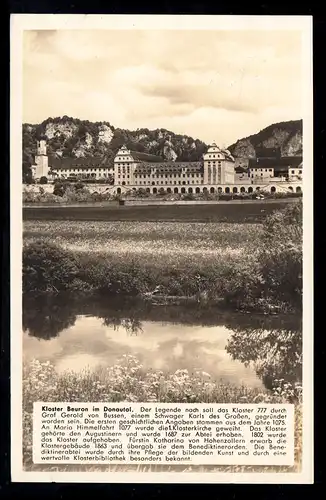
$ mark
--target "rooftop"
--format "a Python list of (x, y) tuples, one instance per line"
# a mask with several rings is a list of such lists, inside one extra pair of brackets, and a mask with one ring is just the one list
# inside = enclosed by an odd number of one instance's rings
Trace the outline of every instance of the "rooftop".
[(58, 170), (62, 170), (74, 168), (82, 169), (97, 168), (104, 168), (109, 166), (108, 158), (101, 156), (103, 157), (94, 157), (64, 158), (53, 155), (48, 157), (49, 166)]
[(168, 171), (172, 173), (176, 173), (181, 172), (183, 168), (192, 171), (201, 171), (203, 166), (203, 162), (179, 162), (168, 161), (161, 163), (157, 163), (154, 165), (150, 163), (139, 164), (135, 170), (135, 173), (144, 173), (149, 171), (153, 168), (155, 168), (157, 173), (164, 173)]
[(300, 164), (302, 165), (302, 156), (289, 156), (287, 157), (273, 158), (269, 157), (257, 158), (253, 158), (249, 159), (249, 168), (274, 168), (274, 170), (285, 170), (289, 167), (298, 168)]
[(142, 152), (134, 151), (131, 150), (130, 152), (133, 158), (141, 162), (164, 162), (164, 158), (154, 155), (147, 153)]

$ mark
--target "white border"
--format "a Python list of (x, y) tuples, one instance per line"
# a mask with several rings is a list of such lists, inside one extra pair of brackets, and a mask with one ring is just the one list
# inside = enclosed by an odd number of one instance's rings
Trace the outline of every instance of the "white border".
[[(312, 16), (222, 16), (152, 15), (70, 15), (14, 14), (11, 17), (11, 64), (10, 73), (11, 81), (10, 114), (11, 118), (10, 131), (10, 182), (11, 278), (11, 477), (13, 482), (33, 482), (160, 483), (242, 483), (311, 484), (313, 480), (313, 114), (312, 53)], [(23, 30), (40, 30), (59, 29), (120, 29), (209, 30), (302, 30), (302, 44), (303, 58), (302, 77), (304, 112), (303, 117), (303, 145), (305, 172), (303, 184), (304, 214), (304, 262), (303, 269), (304, 291), (303, 326), (303, 390), (304, 396), (303, 413), (303, 465), (301, 473), (187, 473), (181, 472), (153, 473), (128, 472), (124, 473), (111, 472), (27, 472), (22, 470), (22, 417), (21, 413), (22, 391), (22, 265), (21, 261), (22, 249), (22, 188), (21, 175), (22, 153), (22, 38)]]

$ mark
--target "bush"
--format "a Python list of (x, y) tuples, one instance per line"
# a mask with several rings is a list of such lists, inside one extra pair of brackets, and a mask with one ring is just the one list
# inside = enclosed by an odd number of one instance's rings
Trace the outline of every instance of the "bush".
[(84, 189), (85, 185), (83, 182), (79, 181), (77, 181), (77, 182), (74, 187), (75, 187), (76, 192), (78, 190)]
[(47, 184), (48, 182), (48, 180), (46, 176), (42, 176), (40, 179), (40, 184)]
[(148, 198), (150, 195), (149, 191), (148, 193), (144, 188), (139, 188), (139, 189), (133, 192), (133, 196), (139, 198)]
[(223, 193), (225, 194), (220, 194), (219, 197), (219, 199), (224, 201), (228, 201), (232, 199), (232, 195), (227, 193)]
[(225, 268), (221, 283), (223, 283), (223, 295), (227, 303), (241, 309), (242, 308), (264, 309), (277, 306), (286, 311), (291, 310), (301, 310), (302, 306), (302, 203), (300, 199), (298, 202), (289, 204), (285, 209), (279, 210), (267, 217), (263, 225), (263, 234), (261, 243), (255, 252), (250, 257), (230, 268)]
[(25, 246), (23, 250), (23, 289), (27, 292), (32, 292), (36, 291), (41, 292), (47, 291), (54, 292), (62, 291), (71, 288), (73, 282), (78, 275), (78, 269), (77, 262), (72, 254), (58, 246), (48, 242), (36, 241)]
[(190, 193), (188, 193), (184, 195), (183, 194), (182, 199), (185, 201), (191, 201), (195, 200), (195, 198), (194, 194)]
[(53, 190), (53, 194), (56, 196), (58, 196), (63, 197), (63, 196), (65, 192), (67, 187), (67, 183), (65, 183), (58, 181), (60, 182), (55, 182)]
[(278, 211), (267, 217), (263, 225), (263, 236), (262, 247), (260, 251), (259, 258), (262, 276), (264, 280), (265, 292), (273, 297), (281, 301), (292, 305), (296, 308), (302, 308), (302, 248), (303, 226), (302, 199), (297, 202), (289, 204), (285, 209)]

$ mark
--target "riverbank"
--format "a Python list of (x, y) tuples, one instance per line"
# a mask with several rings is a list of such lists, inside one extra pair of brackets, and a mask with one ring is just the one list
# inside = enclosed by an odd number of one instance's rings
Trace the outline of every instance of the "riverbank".
[[(58, 293), (64, 291), (79, 293), (98, 293), (109, 296), (121, 295), (135, 297), (143, 297), (148, 301), (159, 304), (202, 303), (243, 310), (291, 312), (300, 308), (300, 289), (294, 294), (298, 279), (297, 275), (283, 276), (283, 270), (275, 268), (274, 272), (279, 279), (278, 286), (275, 285), (272, 267), (279, 264), (268, 261), (268, 257), (264, 260), (259, 260), (255, 254), (243, 260), (239, 256), (228, 253), (210, 256), (204, 260), (195, 255), (177, 256), (170, 254), (161, 255), (159, 259), (154, 255), (147, 258), (141, 255), (92, 253), (91, 251), (79, 252), (66, 250), (57, 245), (40, 241), (36, 241), (25, 246), (23, 258), (24, 263), (23, 286), (25, 293)], [(294, 257), (284, 254), (284, 261)]]

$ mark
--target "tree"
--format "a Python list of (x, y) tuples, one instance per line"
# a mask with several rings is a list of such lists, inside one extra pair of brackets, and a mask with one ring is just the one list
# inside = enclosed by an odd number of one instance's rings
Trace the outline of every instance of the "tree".
[(298, 202), (291, 203), (283, 210), (276, 211), (271, 215), (267, 217), (263, 225), (263, 236), (259, 259), (261, 272), (264, 282), (265, 293), (279, 301), (287, 304), (295, 309), (301, 309), (302, 305), (302, 263), (303, 225), (302, 202), (300, 198)]
[(59, 246), (40, 240), (24, 246), (23, 253), (23, 288), (24, 292), (47, 291), (58, 291), (68, 289), (74, 279), (78, 274), (78, 270), (77, 261), (72, 254), (68, 252)]
[(63, 196), (66, 190), (68, 184), (60, 182), (56, 182), (54, 186), (53, 193), (56, 196), (64, 197)]
[(40, 184), (47, 184), (48, 182), (48, 180), (46, 176), (42, 176), (40, 179)]

